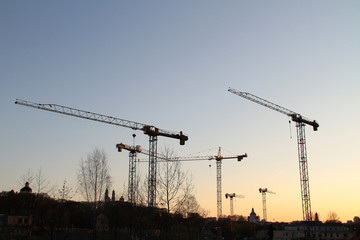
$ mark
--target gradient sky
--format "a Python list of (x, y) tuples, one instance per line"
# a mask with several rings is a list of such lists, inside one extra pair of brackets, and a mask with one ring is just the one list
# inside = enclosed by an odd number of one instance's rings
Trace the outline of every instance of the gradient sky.
[[(360, 158), (360, 66), (360, 1), (352, 1), (108, 1), (26, 1), (4, 0), (0, 2), (0, 134), (0, 191), (19, 190), (18, 180), (29, 169), (35, 172), (39, 167), (51, 182), (60, 186), (65, 178), (75, 188), (79, 161), (96, 147), (103, 148), (107, 153), (115, 190), (120, 195), (128, 178), (128, 154), (116, 152), (115, 143), (132, 143), (132, 134), (137, 133), (136, 143), (148, 149), (148, 137), (141, 132), (15, 105), (16, 98), (42, 103), (54, 103), (148, 124), (172, 131), (182, 131), (190, 137), (185, 146), (180, 146), (177, 140), (159, 137), (159, 150), (167, 146), (173, 148), (177, 155), (216, 155), (218, 147), (222, 146), (224, 155), (249, 154), (240, 164), (235, 160), (227, 160), (222, 163), (223, 196), (227, 192), (245, 195), (245, 199), (236, 199), (234, 213), (248, 216), (252, 207), (262, 218), (262, 203), (258, 187), (266, 187), (277, 193), (267, 197), (268, 220), (283, 221), (302, 220), (298, 159), (294, 123), (290, 130), (287, 116), (251, 102), (228, 92), (228, 87), (252, 93), (319, 122), (320, 128), (316, 133), (308, 126), (306, 133), (312, 211), (320, 214), (320, 220), (326, 220), (329, 211), (335, 211), (342, 221), (352, 220), (354, 216), (360, 216)], [(216, 215), (216, 170), (214, 162), (200, 162), (182, 163), (182, 168), (192, 174), (197, 200), (212, 216)], [(229, 214), (229, 201), (223, 197), (223, 214)], [(146, 164), (139, 167), (140, 174), (144, 175), (147, 170)]]

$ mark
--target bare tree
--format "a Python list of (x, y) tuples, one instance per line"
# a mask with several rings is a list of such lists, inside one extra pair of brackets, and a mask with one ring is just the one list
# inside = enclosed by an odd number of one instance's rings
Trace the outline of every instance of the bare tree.
[(55, 185), (51, 185), (49, 180), (47, 179), (43, 173), (41, 168), (39, 168), (35, 176), (35, 182), (34, 189), (36, 193), (41, 194), (39, 193), (44, 193), (49, 195), (53, 195), (55, 189)]
[(186, 218), (188, 217), (190, 213), (197, 213), (201, 216), (205, 217), (209, 214), (205, 210), (201, 208), (196, 199), (194, 195), (189, 195), (185, 200), (182, 205), (179, 206), (176, 210), (176, 212), (181, 214)]
[(84, 198), (89, 202), (94, 202), (96, 208), (97, 202), (102, 200), (106, 189), (110, 188), (111, 183), (111, 179), (106, 155), (104, 151), (96, 148), (92, 151), (94, 152), (89, 153), (86, 160), (81, 159), (80, 164), (80, 168), (77, 175), (79, 185), (79, 189)]
[[(158, 194), (159, 198), (159, 202), (160, 206), (165, 205), (168, 211), (168, 212), (177, 210), (181, 206), (182, 206), (195, 189), (191, 182), (191, 175), (187, 172), (181, 171), (181, 165), (180, 161), (167, 161), (165, 162), (159, 162), (158, 180), (157, 187)], [(173, 157), (173, 151), (166, 147), (162, 154), (169, 158)]]
[(59, 197), (58, 197), (60, 201), (63, 201), (71, 199), (75, 194), (75, 193), (72, 188), (73, 187), (68, 186), (66, 178), (63, 182), (63, 186), (59, 189), (58, 188), (58, 193)]
[(141, 205), (143, 206), (147, 205), (147, 199), (148, 183), (148, 179), (147, 174), (143, 180), (143, 182), (139, 175), (141, 174), (138, 174), (136, 180), (136, 203), (137, 205)]
[(327, 217), (326, 223), (340, 223), (340, 219), (337, 214), (338, 213), (336, 213), (332, 211), (331, 210), (328, 214), (328, 219)]
[(24, 186), (24, 185), (27, 181), (32, 188), (34, 193), (40, 194), (44, 194), (53, 195), (56, 186), (51, 184), (48, 178), (46, 178), (41, 168), (40, 167), (37, 171), (36, 176), (29, 168), (27, 171), (24, 175), (22, 175), (18, 181), (20, 186)]
[(33, 181), (35, 177), (34, 176), (33, 171), (32, 173), (31, 169), (28, 169), (26, 173), (21, 176), (18, 181), (19, 186), (20, 188), (24, 187), (25, 183), (28, 182), (31, 186), (31, 184)]

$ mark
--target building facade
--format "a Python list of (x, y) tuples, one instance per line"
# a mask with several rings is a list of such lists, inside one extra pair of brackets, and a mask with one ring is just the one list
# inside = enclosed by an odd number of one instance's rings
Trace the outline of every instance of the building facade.
[[(348, 240), (353, 238), (357, 235), (346, 226), (338, 225), (340, 226), (334, 225), (317, 225), (313, 226), (310, 226), (310, 234), (312, 239), (323, 240)], [(274, 230), (273, 240), (284, 240), (305, 239), (305, 230), (309, 227), (304, 225), (290, 225), (284, 227), (284, 230)]]

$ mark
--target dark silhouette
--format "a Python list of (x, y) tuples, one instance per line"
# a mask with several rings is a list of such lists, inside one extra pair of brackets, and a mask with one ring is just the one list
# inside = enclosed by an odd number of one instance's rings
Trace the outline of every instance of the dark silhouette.
[[(247, 220), (246, 216), (236, 216), (224, 218), (205, 218), (195, 212), (184, 215), (177, 213), (168, 213), (167, 208), (151, 208), (144, 206), (135, 206), (125, 201), (115, 200), (115, 192), (113, 192), (111, 200), (98, 202), (94, 217), (94, 208), (91, 202), (78, 202), (52, 198), (47, 195), (21, 191), (17, 193), (11, 191), (0, 193), (0, 240), (23, 239), (54, 239), (83, 240), (104, 239), (108, 240), (123, 239), (173, 239), (177, 240), (190, 239), (272, 239), (275, 235), (279, 236), (279, 231), (291, 232), (295, 226), (301, 226), (302, 222), (289, 224), (285, 223), (271, 223), (262, 221), (254, 223)], [(360, 229), (359, 222), (345, 225), (353, 232), (342, 232), (350, 237), (355, 236), (355, 232)], [(311, 223), (318, 228), (326, 228), (326, 223), (318, 222)]]

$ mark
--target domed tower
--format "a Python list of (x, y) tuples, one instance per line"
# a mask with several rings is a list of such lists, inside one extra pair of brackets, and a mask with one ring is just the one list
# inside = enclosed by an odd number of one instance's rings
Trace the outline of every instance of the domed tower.
[(255, 211), (254, 213), (254, 208), (252, 208), (252, 210), (249, 217), (248, 216), (248, 221), (252, 223), (256, 223), (260, 221), (260, 217), (256, 215)]
[(32, 190), (29, 186), (29, 182), (26, 182), (24, 187), (20, 190), (20, 193), (32, 193)]

